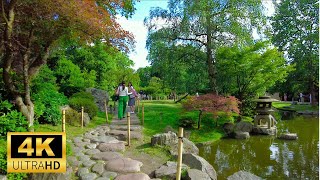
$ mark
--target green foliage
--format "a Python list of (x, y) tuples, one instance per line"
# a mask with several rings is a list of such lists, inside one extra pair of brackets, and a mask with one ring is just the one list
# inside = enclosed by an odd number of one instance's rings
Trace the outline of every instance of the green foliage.
[(44, 123), (50, 123), (57, 126), (61, 121), (61, 115), (60, 106), (66, 105), (68, 103), (68, 99), (62, 94), (58, 92), (58, 88), (56, 84), (56, 79), (53, 71), (46, 66), (41, 68), (41, 69), (37, 77), (32, 80), (32, 99), (35, 105), (35, 118)]
[(84, 92), (80, 92), (75, 94), (69, 99), (69, 103), (72, 108), (79, 112), (80, 112), (82, 107), (84, 107), (84, 111), (88, 113), (90, 118), (92, 118), (96, 116), (98, 112), (98, 108), (96, 104), (94, 103), (93, 96), (89, 93)]
[(66, 155), (67, 157), (73, 155), (71, 144), (68, 142), (66, 144)]
[(62, 57), (58, 62), (57, 68), (55, 69), (55, 73), (57, 77), (57, 81), (60, 87), (60, 91), (64, 93), (67, 97), (74, 93), (84, 90), (85, 86), (85, 81), (82, 73), (79, 67), (70, 60), (66, 59), (67, 58)]
[(293, 70), (293, 66), (286, 64), (283, 55), (274, 48), (271, 49), (268, 42), (257, 42), (256, 44), (249, 46), (241, 47), (237, 46), (231, 47), (223, 47), (218, 50), (217, 55), (218, 82), (221, 84), (221, 91), (226, 94), (230, 94), (234, 95), (242, 102), (241, 106), (242, 114), (245, 107), (250, 107), (251, 101), (250, 99), (262, 94), (269, 88), (274, 85), (278, 81), (283, 81), (289, 72)]
[(28, 122), (27, 122), (25, 117), (21, 113), (16, 110), (12, 110), (12, 106), (13, 107), (8, 101), (4, 101), (0, 102), (0, 136), (6, 136), (7, 132), (26, 132), (28, 127)]
[(27, 174), (25, 173), (8, 173), (7, 175), (7, 150), (6, 141), (0, 139), (0, 174), (4, 174), (6, 175), (8, 180), (22, 180), (27, 178)]
[(35, 104), (35, 116), (36, 118), (40, 118), (41, 121), (55, 125), (59, 124), (61, 121), (61, 113), (60, 106), (67, 104), (68, 101), (66, 97), (62, 94), (53, 89), (44, 89), (33, 95), (33, 99)]
[[(169, 72), (171, 78), (170, 83), (175, 90), (179, 90), (181, 83), (177, 80), (182, 80), (188, 78), (194, 85), (201, 81), (200, 85), (205, 86), (209, 83), (212, 90), (217, 90), (216, 79), (215, 58), (214, 53), (220, 45), (229, 45), (232, 43), (239, 44), (251, 40), (253, 28), (259, 31), (265, 26), (266, 19), (262, 12), (263, 7), (261, 1), (245, 0), (212, 1), (202, 0), (195, 1), (183, 0), (178, 1), (174, 0), (168, 1), (168, 9), (155, 8), (150, 11), (149, 17), (145, 19), (145, 24), (149, 30), (148, 39), (146, 45), (150, 54), (148, 58), (152, 65), (159, 69), (159, 74)], [(168, 26), (162, 26), (157, 23), (157, 19), (161, 19), (167, 22)], [(201, 69), (192, 69), (193, 62), (199, 62)], [(189, 79), (188, 73), (194, 74)], [(199, 91), (199, 89), (190, 89), (193, 91)], [(189, 67), (191, 71), (185, 72)], [(207, 88), (203, 87), (194, 86), (197, 88)], [(185, 63), (180, 63), (185, 59)], [(162, 75), (158, 76), (165, 79)]]
[(150, 66), (146, 66), (148, 67), (140, 68), (138, 69), (137, 72), (139, 76), (140, 80), (140, 82), (139, 86), (141, 87), (145, 87), (149, 85), (149, 82), (152, 76), (151, 72), (151, 68)]
[[(114, 94), (114, 89), (122, 80), (127, 82), (131, 81), (134, 85), (138, 85), (140, 80), (138, 74), (130, 67), (133, 65), (133, 61), (129, 59), (127, 55), (121, 52), (116, 49), (105, 44), (100, 41), (95, 41), (93, 45), (87, 45), (89, 46), (81, 45), (81, 47), (78, 43), (74, 43), (58, 54), (57, 53), (58, 58), (65, 57), (72, 62), (72, 64), (77, 66), (82, 74), (82, 76), (84, 79), (84, 87), (96, 87), (100, 89), (107, 90), (110, 94)], [(77, 90), (72, 92), (78, 92)], [(71, 92), (68, 94), (72, 94)]]
[[(287, 81), (282, 83), (278, 83), (277, 91), (285, 93), (289, 93), (295, 95), (300, 92), (305, 92), (313, 94), (312, 92), (318, 91), (319, 83), (319, 17), (319, 3), (314, 0), (283, 0), (276, 4), (275, 14), (272, 18), (273, 35), (271, 40), (282, 52), (286, 52), (288, 56), (288, 63), (295, 63), (296, 67), (295, 71), (291, 72), (287, 79)], [(317, 98), (313, 97), (311, 98), (314, 100)]]

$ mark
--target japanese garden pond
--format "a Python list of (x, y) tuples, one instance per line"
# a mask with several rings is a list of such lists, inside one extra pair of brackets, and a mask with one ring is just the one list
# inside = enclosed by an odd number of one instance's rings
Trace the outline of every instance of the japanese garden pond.
[(200, 147), (200, 156), (204, 157), (215, 169), (217, 171), (218, 179), (225, 179), (232, 174), (241, 170), (246, 171), (261, 177), (264, 179), (319, 179), (319, 118), (315, 117), (297, 116), (289, 120), (279, 120), (277, 126), (279, 135), (282, 132), (288, 132), (297, 133), (298, 137), (298, 140), (284, 140), (276, 138), (276, 136), (252, 136), (246, 140), (226, 139), (222, 139), (210, 145)]

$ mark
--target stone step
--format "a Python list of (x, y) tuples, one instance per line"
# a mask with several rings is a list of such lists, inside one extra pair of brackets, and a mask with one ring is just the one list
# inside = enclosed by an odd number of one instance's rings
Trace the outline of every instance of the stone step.
[[(127, 125), (127, 120), (113, 120), (111, 124), (112, 125)], [(139, 120), (131, 120), (130, 123), (130, 125), (140, 125), (141, 124)]]
[(118, 158), (106, 162), (106, 164), (105, 169), (109, 171), (117, 172), (122, 173), (135, 173), (140, 172), (140, 167), (143, 165), (142, 162), (128, 158)]

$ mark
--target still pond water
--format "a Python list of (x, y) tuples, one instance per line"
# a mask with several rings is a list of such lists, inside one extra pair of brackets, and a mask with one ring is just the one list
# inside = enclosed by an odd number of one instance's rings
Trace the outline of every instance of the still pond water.
[(319, 118), (315, 117), (302, 117), (300, 116), (293, 119), (277, 121), (278, 135), (282, 132), (290, 132), (297, 133), (299, 139), (293, 141), (277, 139), (275, 136), (252, 136), (247, 140), (223, 139), (209, 146), (203, 147), (200, 148), (200, 155), (210, 162), (217, 172), (218, 180), (226, 178), (236, 172), (242, 170), (250, 172), (265, 179), (319, 179)]

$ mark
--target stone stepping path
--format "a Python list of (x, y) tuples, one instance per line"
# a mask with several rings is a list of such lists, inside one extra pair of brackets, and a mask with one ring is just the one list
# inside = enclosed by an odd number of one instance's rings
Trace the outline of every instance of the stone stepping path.
[[(127, 130), (127, 120), (117, 120), (116, 116), (115, 114), (111, 125), (101, 125), (79, 137), (75, 137), (72, 141), (71, 147), (75, 155), (67, 157), (68, 167), (72, 167), (75, 171), (80, 180), (105, 180), (109, 179), (122, 180), (149, 180), (150, 178), (146, 173), (141, 172), (142, 162), (123, 156), (123, 152), (126, 150)], [(131, 114), (131, 139), (142, 139), (142, 128), (139, 120), (135, 114)]]

